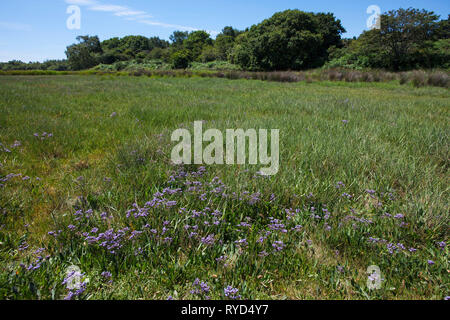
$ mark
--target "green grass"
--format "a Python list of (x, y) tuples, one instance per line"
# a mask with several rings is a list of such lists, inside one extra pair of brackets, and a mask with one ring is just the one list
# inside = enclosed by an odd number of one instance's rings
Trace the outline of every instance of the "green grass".
[[(195, 279), (208, 282), (210, 299), (223, 299), (228, 284), (238, 289), (243, 299), (440, 299), (450, 295), (448, 247), (440, 248), (438, 242), (448, 242), (449, 204), (449, 141), (450, 95), (448, 89), (431, 87), (414, 88), (393, 83), (347, 83), (341, 82), (285, 83), (209, 78), (161, 78), (66, 75), (62, 76), (0, 76), (0, 179), (0, 215), (0, 299), (62, 299), (69, 293), (63, 283), (67, 267), (77, 265), (90, 281), (78, 299), (201, 299), (207, 295), (191, 293)], [(280, 172), (267, 179), (256, 174), (261, 166), (207, 166), (204, 174), (197, 176), (198, 166), (176, 167), (170, 163), (172, 131), (181, 127), (192, 129), (195, 120), (205, 120), (204, 128), (280, 129)], [(83, 234), (97, 227), (98, 233), (125, 228), (121, 247), (113, 254), (98, 244), (90, 244)], [(147, 217), (127, 217), (127, 210), (141, 208), (166, 188), (181, 188), (182, 192), (156, 197), (176, 201), (176, 205), (148, 208)], [(378, 264), (385, 280), (380, 290), (368, 290), (366, 268)], [(270, 217), (281, 220), (289, 232), (274, 231), (261, 245), (257, 240), (269, 229)], [(190, 238), (184, 227), (198, 225), (197, 236)], [(200, 238), (214, 234), (214, 245), (201, 244)], [(274, 252), (272, 244), (280, 240), (287, 246), (280, 252)], [(387, 243), (406, 247), (389, 253)], [(246, 238), (248, 248), (239, 248), (235, 241)], [(104, 270), (112, 273), (112, 283), (100, 275)], [(204, 216), (192, 219), (193, 210), (202, 211)], [(201, 181), (201, 186), (189, 190), (192, 181)], [(181, 171), (188, 172), (187, 176), (170, 180)], [(249, 221), (252, 227), (235, 227), (243, 221)], [(258, 202), (249, 201), (254, 193), (260, 193)], [(207, 207), (221, 213), (215, 219)], [(132, 231), (144, 231), (129, 241)], [(387, 240), (371, 244), (369, 237)], [(27, 270), (29, 264), (39, 264), (37, 270)], [(43, 132), (52, 133), (53, 137), (41, 139)], [(303, 226), (297, 233), (289, 229), (297, 225)], [(229, 258), (224, 262), (215, 261), (224, 254)], [(265, 257), (257, 255), (264, 250), (270, 254)], [(284, 209), (292, 209), (291, 220)], [(164, 221), (170, 221), (163, 235)], [(48, 231), (57, 231), (57, 236), (48, 235)], [(344, 192), (351, 195), (351, 199), (341, 196)], [(21, 146), (10, 147), (18, 140)], [(337, 189), (338, 181), (346, 185)], [(321, 219), (311, 217), (312, 211)]]

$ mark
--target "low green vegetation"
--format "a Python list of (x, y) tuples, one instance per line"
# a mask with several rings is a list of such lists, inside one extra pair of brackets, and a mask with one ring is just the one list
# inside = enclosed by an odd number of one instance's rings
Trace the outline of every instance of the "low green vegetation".
[[(0, 76), (0, 299), (402, 299), (443, 299), (450, 295), (448, 278), (449, 166), (449, 93), (447, 88), (401, 86), (395, 81), (371, 83), (318, 81), (284, 83), (241, 79), (93, 76)], [(171, 163), (171, 133), (178, 128), (192, 129), (195, 120), (203, 120), (204, 128), (280, 129), (280, 171), (274, 177), (259, 176), (260, 166), (176, 166)], [(372, 265), (380, 266), (383, 280), (380, 290), (368, 290), (366, 269)], [(81, 287), (69, 289), (66, 272), (72, 265), (81, 269)]]

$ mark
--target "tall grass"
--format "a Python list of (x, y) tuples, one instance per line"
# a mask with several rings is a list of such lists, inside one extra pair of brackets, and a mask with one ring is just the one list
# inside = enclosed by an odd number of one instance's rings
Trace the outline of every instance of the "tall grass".
[[(446, 88), (401, 86), (393, 82), (379, 83), (319, 82), (320, 73), (306, 75), (306, 82), (291, 82), (291, 73), (246, 73), (245, 79), (274, 77), (275, 81), (233, 80), (186, 75), (179, 77), (180, 71), (167, 71), (166, 77), (16, 76), (0, 76), (0, 299), (168, 299), (229, 299), (231, 287), (239, 291), (230, 298), (257, 299), (440, 299), (450, 295), (448, 281), (448, 242), (449, 94)], [(271, 178), (259, 176), (260, 166), (174, 166), (170, 163), (171, 131), (180, 128), (192, 129), (195, 120), (203, 120), (205, 129), (249, 128), (280, 129), (281, 171)], [(379, 266), (385, 279), (380, 290), (368, 290), (366, 269), (371, 265)], [(72, 265), (79, 266), (83, 285), (71, 291), (64, 282), (67, 268)], [(209, 290), (198, 291), (197, 278), (206, 283)], [(224, 72), (224, 77), (235, 78), (244, 73)]]
[(225, 78), (234, 80), (241, 79), (283, 82), (300, 82), (305, 81), (309, 83), (316, 81), (334, 81), (357, 82), (388, 82), (395, 81), (403, 85), (409, 84), (415, 87), (432, 86), (450, 88), (450, 76), (448, 72), (444, 71), (425, 71), (421, 70), (396, 73), (377, 70), (362, 71), (346, 69), (321, 69), (302, 72), (283, 71), (265, 72), (254, 72), (234, 70), (225, 70), (221, 71), (213, 70), (202, 70), (197, 68), (184, 70), (159, 70), (147, 69), (138, 65), (130, 70), (116, 71), (100, 68), (84, 71), (75, 72), (63, 71), (0, 71), (0, 75), (100, 75), (137, 76), (160, 77), (192, 77), (194, 76), (212, 78)]

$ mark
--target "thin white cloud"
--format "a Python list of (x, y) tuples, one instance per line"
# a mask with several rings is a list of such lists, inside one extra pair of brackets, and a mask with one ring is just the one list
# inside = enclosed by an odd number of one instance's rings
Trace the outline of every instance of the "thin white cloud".
[[(120, 17), (125, 16), (133, 16), (146, 15), (146, 13), (145, 11), (140, 11), (126, 10), (124, 11), (116, 12), (115, 15)], [(151, 17), (152, 16), (148, 15), (147, 16)]]
[(129, 9), (127, 7), (115, 5), (94, 5), (89, 7), (89, 10), (95, 11), (112, 12), (118, 13), (123, 12), (129, 11)]
[(153, 16), (152, 15), (144, 14), (143, 15), (129, 16), (125, 17), (125, 20), (132, 21), (148, 19), (153, 18)]
[(78, 5), (82, 6), (93, 5), (97, 4), (97, 2), (93, 0), (65, 0), (66, 3), (74, 5)]
[(11, 31), (31, 31), (32, 29), (32, 27), (30, 25), (18, 23), (8, 22), (1, 22), (0, 20), (0, 29), (5, 29)]
[[(195, 31), (200, 30), (189, 26), (184, 26), (173, 24), (166, 23), (150, 20), (148, 20), (154, 17), (144, 11), (136, 10), (130, 8), (125, 6), (109, 4), (103, 4), (98, 1), (94, 0), (65, 0), (66, 3), (74, 5), (85, 6), (89, 8), (87, 9), (93, 11), (106, 12), (111, 13), (118, 17), (124, 18), (125, 20), (132, 21), (136, 21), (143, 24), (160, 27), (176, 29), (184, 31)], [(215, 31), (207, 31), (212, 35), (216, 35), (219, 33)]]

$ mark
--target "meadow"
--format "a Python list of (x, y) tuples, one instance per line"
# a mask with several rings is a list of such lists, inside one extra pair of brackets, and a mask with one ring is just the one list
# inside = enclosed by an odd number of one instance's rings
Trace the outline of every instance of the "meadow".
[[(0, 76), (0, 299), (430, 299), (442, 300), (450, 297), (448, 243), (449, 231), (449, 152), (450, 94), (446, 87), (416, 87), (395, 82), (270, 82), (247, 79), (142, 77), (99, 75), (9, 76)], [(175, 166), (170, 162), (172, 132), (179, 128), (191, 129), (194, 121), (202, 120), (204, 128), (280, 129), (280, 170), (276, 176), (260, 176), (258, 165)], [(377, 265), (382, 273), (381, 289), (369, 290), (367, 267)], [(76, 265), (81, 271), (81, 285), (75, 288), (68, 286), (68, 269)]]

